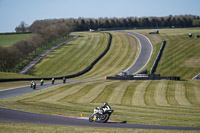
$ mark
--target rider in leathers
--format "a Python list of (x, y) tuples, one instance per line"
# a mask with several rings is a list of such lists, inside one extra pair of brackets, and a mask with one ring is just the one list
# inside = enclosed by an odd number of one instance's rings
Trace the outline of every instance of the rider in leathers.
[(100, 110), (100, 114), (102, 114), (107, 110), (111, 110), (111, 108), (108, 104), (106, 101), (104, 104), (105, 105), (100, 108), (104, 111), (102, 113)]

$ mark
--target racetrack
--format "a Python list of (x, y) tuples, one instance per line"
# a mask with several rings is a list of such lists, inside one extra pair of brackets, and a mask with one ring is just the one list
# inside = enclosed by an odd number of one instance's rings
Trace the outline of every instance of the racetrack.
[(65, 117), (48, 115), (34, 113), (26, 112), (15, 110), (8, 109), (6, 108), (1, 108), (0, 106), (0, 121), (3, 122), (9, 122), (22, 123), (41, 124), (56, 125), (75, 126), (95, 127), (100, 127), (119, 128), (129, 128), (148, 129), (157, 129), (184, 130), (200, 130), (200, 127), (182, 127), (164, 126), (149, 125), (131, 124), (121, 123), (113, 122), (103, 123), (89, 122), (88, 120), (80, 119), (69, 118)]
[[(39, 114), (14, 110), (4, 108), (0, 108), (0, 121), (3, 122), (8, 122), (27, 123), (39, 124), (58, 125), (77, 126), (99, 127), (121, 128), (131, 128), (150, 129), (164, 129), (183, 130), (200, 130), (200, 127), (181, 127), (165, 126), (147, 125), (133, 124), (119, 123), (115, 122), (103, 123), (97, 123), (93, 122), (93, 123), (88, 122), (88, 120), (76, 119), (63, 117), (59, 116), (55, 116)], [(5, 91), (1, 91), (0, 94), (2, 94), (0, 97), (1, 98), (6, 98), (15, 96), (19, 95), (24, 94), (23, 92), (29, 93), (30, 92), (34, 91), (28, 86), (26, 87), (21, 87), (16, 89), (12, 89), (12, 94), (8, 89), (5, 95)], [(43, 89), (47, 87), (51, 86), (51, 84), (45, 84), (45, 85), (41, 87), (39, 86), (38, 85), (37, 90)], [(61, 84), (61, 82), (57, 82), (56, 84)], [(146, 59), (148, 63), (148, 59), (146, 57)], [(133, 67), (128, 68), (131, 70), (130, 68), (135, 68)], [(140, 67), (139, 71), (141, 69)], [(138, 72), (135, 70), (134, 70), (134, 71)], [(139, 58), (138, 56), (138, 58), (137, 61)], [(76, 81), (79, 82), (81, 81)]]

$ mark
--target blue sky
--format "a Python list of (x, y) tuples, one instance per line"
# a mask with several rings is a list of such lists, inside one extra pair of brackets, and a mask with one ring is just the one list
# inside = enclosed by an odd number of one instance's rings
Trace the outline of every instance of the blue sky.
[(61, 18), (74, 18), (83, 17), (87, 18), (112, 17), (128, 17), (132, 16), (134, 17), (155, 16), (159, 16), (178, 15), (191, 14), (200, 16), (200, 0), (0, 0), (0, 32), (14, 32), (15, 27), (19, 25), (21, 21), (25, 21), (29, 26), (36, 20), (46, 19)]

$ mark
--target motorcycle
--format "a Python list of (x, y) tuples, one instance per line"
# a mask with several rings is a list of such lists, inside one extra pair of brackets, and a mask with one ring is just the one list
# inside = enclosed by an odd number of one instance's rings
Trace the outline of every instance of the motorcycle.
[(89, 122), (94, 122), (92, 121), (103, 123), (105, 123), (109, 120), (110, 116), (114, 111), (115, 110), (104, 110), (98, 107), (94, 109), (94, 113), (89, 117)]

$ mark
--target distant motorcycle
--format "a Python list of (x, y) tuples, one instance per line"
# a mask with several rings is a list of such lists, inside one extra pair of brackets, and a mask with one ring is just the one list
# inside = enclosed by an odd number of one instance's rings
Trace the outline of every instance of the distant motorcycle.
[(109, 120), (110, 116), (114, 111), (115, 110), (105, 110), (105, 111), (102, 109), (98, 107), (97, 106), (94, 110), (94, 112), (89, 118), (89, 122), (94, 122), (92, 121), (103, 123), (105, 123)]
[(32, 86), (32, 87), (35, 91), (36, 87), (36, 83), (33, 83)]

